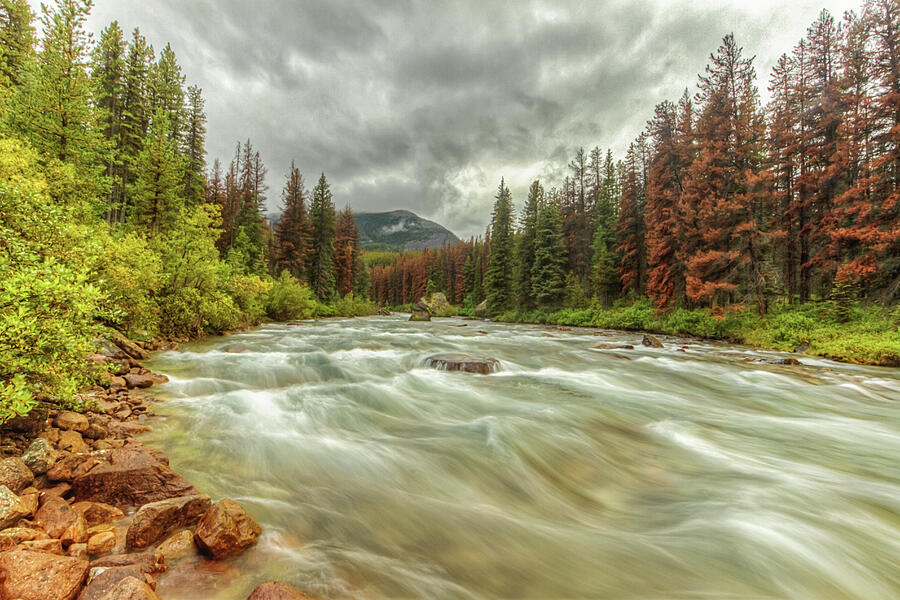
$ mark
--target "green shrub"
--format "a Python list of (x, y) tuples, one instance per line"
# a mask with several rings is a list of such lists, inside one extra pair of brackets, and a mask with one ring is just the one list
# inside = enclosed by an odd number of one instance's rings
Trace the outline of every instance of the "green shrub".
[(338, 300), (333, 304), (332, 316), (356, 317), (376, 314), (378, 310), (378, 305), (366, 297), (358, 296), (351, 292)]
[(280, 321), (313, 318), (316, 314), (316, 301), (309, 287), (299, 281), (286, 271), (282, 271), (281, 275), (275, 280), (266, 297), (266, 312), (270, 318)]

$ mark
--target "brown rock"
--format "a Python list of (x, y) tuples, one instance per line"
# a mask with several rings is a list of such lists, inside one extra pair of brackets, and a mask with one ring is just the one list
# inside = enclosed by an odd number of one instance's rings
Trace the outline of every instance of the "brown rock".
[(195, 542), (200, 550), (216, 559), (220, 559), (237, 554), (256, 543), (261, 532), (261, 528), (253, 519), (238, 503), (227, 499), (216, 503), (202, 516), (194, 531)]
[(110, 336), (110, 341), (120, 348), (129, 356), (138, 360), (146, 360), (150, 358), (149, 353), (134, 342), (117, 331), (113, 331)]
[(96, 450), (110, 450), (123, 447), (125, 440), (123, 439), (114, 440), (110, 439), (105, 439), (99, 440), (94, 444)]
[(59, 440), (59, 429), (52, 427), (48, 427), (41, 432), (38, 437), (46, 440), (52, 445), (56, 445)]
[(100, 464), (102, 455), (99, 457), (88, 454), (78, 454), (67, 456), (60, 460), (48, 471), (47, 476), (50, 481), (56, 481), (71, 482), (77, 477), (86, 473), (96, 466)]
[(148, 375), (134, 374), (127, 374), (123, 377), (128, 388), (131, 389), (140, 388), (138, 389), (148, 388), (155, 384), (154, 378)]
[(41, 491), (39, 498), (39, 503), (43, 503), (47, 499), (54, 496), (62, 498), (65, 498), (69, 496), (71, 492), (71, 485), (66, 482), (62, 482), (50, 487), (46, 488)]
[(34, 515), (39, 506), (39, 499), (40, 493), (34, 488), (28, 488), (18, 496), (28, 512), (27, 515)]
[(45, 428), (49, 413), (49, 407), (46, 403), (41, 403), (26, 414), (22, 416), (18, 416), (11, 419), (0, 425), (0, 432), (8, 432), (23, 433), (32, 436), (37, 435)]
[(151, 587), (143, 581), (133, 577), (127, 577), (119, 582), (102, 597), (101, 600), (161, 600)]
[(125, 379), (119, 376), (116, 376), (104, 371), (100, 377), (101, 381), (105, 384), (105, 386), (112, 390), (122, 389), (126, 387), (126, 383)]
[(287, 584), (276, 582), (269, 582), (256, 587), (247, 600), (318, 600), (314, 597), (306, 594)]
[(634, 349), (634, 346), (630, 344), (601, 344), (594, 346), (595, 349), (606, 350), (630, 350)]
[(150, 427), (145, 425), (133, 422), (128, 422), (112, 421), (108, 427), (108, 432), (110, 436), (117, 438), (127, 438), (150, 431)]
[(73, 482), (73, 492), (76, 500), (89, 500), (104, 502), (120, 508), (139, 506), (150, 502), (197, 493), (193, 486), (173, 471), (161, 459), (161, 454), (138, 443), (129, 443), (121, 448), (110, 451), (104, 462), (96, 466), (86, 473), (75, 478)]
[(129, 577), (144, 581), (149, 584), (153, 579), (146, 576), (138, 569), (133, 566), (125, 566), (123, 567), (113, 567), (109, 568), (101, 567), (91, 569), (88, 578), (88, 583), (79, 596), (77, 600), (99, 600), (112, 589), (121, 581)]
[(80, 432), (83, 432), (87, 430), (89, 426), (89, 421), (85, 415), (69, 411), (63, 411), (58, 414), (54, 420), (54, 425), (62, 430), (72, 430)]
[(22, 542), (21, 547), (26, 549), (58, 555), (65, 555), (62, 544), (62, 542), (58, 539), (39, 539)]
[(63, 499), (52, 495), (44, 502), (35, 515), (35, 522), (52, 537), (60, 539), (63, 545), (67, 547), (72, 544), (86, 542), (86, 525), (81, 513), (73, 508)]
[(75, 558), (86, 559), (88, 558), (88, 545), (85, 543), (75, 543), (68, 547), (68, 555)]
[(481, 374), (485, 375), (497, 371), (500, 364), (498, 360), (493, 358), (481, 358), (455, 353), (443, 353), (430, 356), (426, 359), (426, 366), (444, 371), (457, 371)]
[(24, 542), (46, 539), (50, 537), (42, 530), (25, 527), (14, 527), (0, 531), (0, 552), (4, 551)]
[(9, 488), (12, 492), (17, 494), (31, 485), (34, 480), (34, 476), (32, 472), (21, 458), (17, 457), (12, 457), (0, 460), (0, 484)]
[(187, 496), (167, 499), (146, 504), (137, 511), (128, 530), (126, 538), (126, 546), (129, 550), (145, 548), (152, 545), (174, 531), (194, 525), (198, 520), (211, 506), (210, 496), (193, 494)]
[(21, 549), (15, 549), (0, 554), (0, 598), (24, 600), (73, 600), (81, 588), (88, 573), (89, 565), (87, 561), (40, 552)]
[(78, 454), (82, 453), (86, 453), (90, 450), (79, 432), (72, 430), (62, 430), (60, 432), (58, 446), (60, 450), (67, 451)]
[(641, 342), (643, 346), (651, 347), (656, 348), (663, 348), (664, 346), (660, 340), (654, 336), (649, 334), (644, 334)]
[(73, 508), (81, 513), (88, 527), (93, 527), (99, 525), (106, 524), (124, 518), (123, 511), (111, 505), (99, 502), (81, 501), (73, 504)]
[(0, 529), (4, 529), (14, 526), (22, 518), (30, 514), (28, 508), (19, 497), (4, 485), (0, 485)]
[(87, 552), (93, 556), (99, 556), (111, 552), (116, 546), (116, 534), (112, 531), (107, 531), (91, 536), (88, 540), (86, 548)]
[(88, 427), (83, 433), (83, 437), (88, 439), (97, 440), (106, 438), (108, 436), (108, 432), (107, 428), (97, 423), (91, 423)]
[(142, 573), (148, 575), (157, 575), (165, 572), (168, 568), (164, 558), (151, 552), (139, 553), (109, 555), (92, 561), (90, 565), (92, 568), (97, 567), (116, 567), (131, 566), (137, 569)]
[(184, 598), (205, 598), (211, 589), (229, 589), (241, 579), (242, 572), (230, 561), (213, 560), (200, 555), (193, 555), (179, 560), (165, 576), (161, 578), (156, 592), (164, 598), (172, 596)]
[(171, 536), (159, 545), (153, 552), (162, 557), (168, 562), (187, 556), (195, 554), (197, 550), (192, 532), (188, 530), (184, 530)]

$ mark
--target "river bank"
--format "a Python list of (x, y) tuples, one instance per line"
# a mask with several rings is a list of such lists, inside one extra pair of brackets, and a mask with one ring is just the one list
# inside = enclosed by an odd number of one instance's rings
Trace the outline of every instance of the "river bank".
[[(167, 455), (137, 439), (150, 430), (157, 399), (146, 390), (169, 379), (142, 366), (154, 346), (116, 336), (101, 343), (99, 353), (89, 356), (93, 364), (114, 367), (102, 385), (91, 386), (77, 396), (84, 412), (66, 411), (46, 404), (4, 425), (0, 466), (0, 597), (4, 600), (113, 600), (126, 597), (132, 600), (156, 600), (167, 597), (163, 590), (184, 578), (201, 579), (214, 588), (218, 579), (235, 574), (229, 560), (257, 542), (262, 529), (240, 504), (223, 497), (215, 503), (170, 467)], [(253, 600), (310, 598), (285, 585), (270, 583), (258, 587), (250, 596)]]

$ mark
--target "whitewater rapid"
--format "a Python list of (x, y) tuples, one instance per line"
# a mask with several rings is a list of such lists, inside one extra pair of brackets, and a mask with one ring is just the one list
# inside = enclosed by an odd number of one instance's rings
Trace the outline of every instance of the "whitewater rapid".
[[(747, 355), (775, 358), (784, 355), (707, 342), (667, 340), (664, 350), (641, 347), (639, 334), (507, 325), (450, 319), (412, 324), (397, 316), (272, 325), (158, 354), (149, 366), (170, 377), (147, 441), (168, 453), (172, 466), (207, 494), (239, 500), (264, 527), (260, 543), (229, 566), (190, 560), (161, 582), (160, 595), (172, 599), (243, 600), (256, 584), (278, 578), (328, 598), (528, 598), (881, 600), (900, 597), (900, 370), (839, 364), (806, 356), (799, 367), (744, 362)], [(426, 369), (425, 358), (441, 351), (499, 358), (502, 370), (488, 376)], [(635, 350), (598, 350), (600, 344), (631, 343)]]

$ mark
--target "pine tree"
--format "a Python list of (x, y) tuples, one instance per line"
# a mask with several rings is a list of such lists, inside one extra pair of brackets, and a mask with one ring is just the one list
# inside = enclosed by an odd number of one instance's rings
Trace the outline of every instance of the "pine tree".
[(21, 72), (34, 57), (34, 28), (32, 24), (33, 16), (27, 0), (0, 0), (0, 88), (18, 85)]
[(642, 209), (642, 199), (641, 169), (635, 143), (632, 143), (627, 150), (621, 192), (619, 210), (616, 225), (616, 237), (619, 245), (617, 249), (620, 259), (618, 270), (623, 292), (631, 291), (638, 296), (642, 294), (644, 274), (644, 227)]
[(277, 271), (286, 270), (294, 277), (306, 282), (310, 259), (311, 245), (311, 225), (307, 207), (307, 193), (304, 186), (303, 178), (298, 168), (292, 163), (285, 187), (282, 193), (283, 211), (281, 219), (276, 230), (276, 252), (275, 259), (277, 267)]
[(566, 250), (563, 241), (562, 220), (559, 207), (559, 197), (555, 194), (551, 193), (540, 206), (536, 225), (535, 256), (532, 272), (532, 294), (537, 305), (544, 310), (552, 310), (560, 307), (565, 295), (566, 281)]
[(186, 160), (184, 190), (183, 194), (190, 205), (195, 205), (202, 201), (204, 194), (203, 188), (206, 163), (205, 157), (206, 117), (204, 110), (204, 100), (202, 96), (202, 90), (196, 86), (189, 86), (187, 93), (186, 125), (182, 153)]
[(127, 219), (129, 208), (132, 203), (128, 195), (129, 186), (134, 178), (134, 165), (143, 147), (149, 128), (152, 111), (149, 98), (149, 77), (150, 67), (154, 59), (153, 51), (139, 31), (134, 29), (125, 62), (125, 76), (122, 103), (122, 115), (120, 127), (122, 141), (121, 158), (123, 163), (122, 186), (124, 193), (120, 206), (116, 208), (111, 220), (115, 222), (122, 222)]
[(109, 223), (115, 222), (124, 205), (127, 181), (126, 175), (127, 161), (125, 153), (126, 147), (126, 136), (123, 128), (125, 105), (126, 56), (127, 48), (123, 33), (117, 22), (113, 21), (107, 28), (102, 31), (98, 45), (94, 49), (92, 55), (91, 75), (94, 92), (94, 102), (97, 108), (103, 134), (108, 144), (105, 162), (105, 172), (109, 182), (106, 200), (106, 218)]
[(535, 180), (530, 187), (520, 220), (520, 234), (517, 245), (516, 264), (516, 293), (519, 306), (529, 310), (535, 306), (532, 295), (532, 267), (534, 263), (537, 218), (540, 205), (544, 199), (544, 190), (539, 181)]
[(505, 181), (501, 179), (492, 214), (491, 233), (491, 244), (485, 283), (488, 313), (495, 315), (511, 308), (514, 300), (513, 279), (514, 246), (513, 237), (513, 209), (510, 191), (505, 185)]
[(167, 44), (160, 54), (158, 61), (151, 66), (149, 79), (150, 103), (154, 110), (161, 110), (166, 113), (169, 125), (168, 137), (181, 151), (183, 147), (184, 136), (186, 132), (187, 113), (185, 107), (185, 78), (171, 45)]
[(618, 179), (612, 153), (608, 150), (603, 166), (602, 177), (595, 203), (595, 215), (596, 226), (593, 238), (592, 276), (594, 293), (603, 306), (608, 306), (618, 293), (619, 281), (617, 270), (618, 262), (616, 236), (616, 221), (619, 203), (619, 190)]
[(184, 205), (181, 183), (184, 165), (173, 142), (168, 139), (169, 126), (166, 113), (160, 110), (154, 116), (146, 142), (135, 164), (135, 179), (130, 188), (129, 193), (135, 205), (128, 223), (152, 237), (170, 230), (175, 224)]
[(353, 212), (348, 204), (338, 215), (337, 220), (334, 248), (335, 286), (337, 293), (342, 297), (353, 291), (354, 285), (360, 265), (359, 261), (360, 249), (360, 237)]
[(310, 211), (310, 216), (312, 228), (312, 253), (309, 271), (309, 285), (318, 298), (322, 300), (329, 300), (334, 296), (335, 290), (334, 261), (334, 245), (336, 230), (336, 218), (331, 189), (323, 172), (313, 191), (313, 195)]

